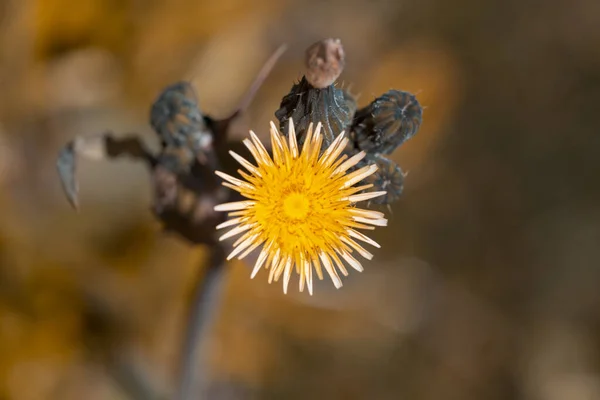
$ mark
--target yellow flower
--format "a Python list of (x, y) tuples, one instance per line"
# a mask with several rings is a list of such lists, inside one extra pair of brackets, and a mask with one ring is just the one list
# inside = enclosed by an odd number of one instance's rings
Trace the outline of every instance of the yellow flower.
[(374, 185), (353, 186), (377, 170), (377, 166), (369, 165), (350, 173), (346, 170), (356, 165), (365, 155), (364, 151), (353, 156), (341, 155), (348, 142), (343, 131), (325, 151), (320, 154), (323, 139), (320, 122), (314, 130), (311, 122), (301, 152), (298, 146), (293, 123), (290, 118), (289, 133), (287, 140), (279, 132), (271, 121), (272, 158), (254, 132), (250, 131), (251, 140), (245, 138), (244, 143), (256, 161), (256, 166), (233, 152), (229, 152), (248, 172), (237, 170), (244, 181), (218, 171), (217, 175), (225, 180), (224, 185), (239, 192), (248, 200), (222, 204), (215, 207), (215, 211), (227, 211), (232, 218), (219, 225), (217, 229), (236, 226), (219, 239), (223, 240), (244, 233), (233, 245), (234, 249), (227, 260), (237, 256), (240, 260), (262, 245), (262, 248), (251, 275), (253, 279), (263, 265), (269, 270), (269, 282), (276, 281), (283, 275), (283, 289), (286, 294), (293, 268), (299, 276), (299, 290), (303, 291), (305, 284), (312, 296), (313, 267), (319, 279), (323, 279), (322, 266), (327, 272), (337, 289), (343, 285), (335, 267), (346, 277), (348, 273), (342, 259), (359, 272), (363, 270), (361, 263), (351, 254), (355, 252), (370, 260), (373, 256), (355, 240), (379, 247), (377, 243), (355, 229), (372, 229), (376, 226), (387, 226), (387, 221), (380, 212), (356, 208), (355, 203), (383, 195), (386, 191), (362, 192)]

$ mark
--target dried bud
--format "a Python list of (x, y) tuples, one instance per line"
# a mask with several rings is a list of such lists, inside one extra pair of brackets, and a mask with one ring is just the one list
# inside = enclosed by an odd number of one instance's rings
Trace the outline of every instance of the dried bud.
[(403, 143), (416, 134), (420, 127), (422, 120), (422, 108), (415, 96), (408, 92), (396, 90), (390, 90), (365, 107), (358, 110), (354, 116), (350, 138), (356, 149), (371, 153), (390, 154)]
[(202, 141), (197, 138), (209, 134), (204, 117), (199, 108), (195, 91), (188, 82), (179, 82), (168, 87), (162, 92), (153, 104), (151, 108), (150, 119), (151, 125), (162, 141), (166, 145), (180, 147), (185, 147), (192, 143)]
[(367, 154), (365, 158), (356, 166), (354, 171), (367, 165), (377, 165), (377, 171), (364, 179), (363, 184), (367, 185), (372, 184), (375, 191), (386, 191), (385, 195), (370, 200), (373, 204), (382, 205), (389, 205), (399, 200), (404, 188), (404, 180), (407, 174), (393, 161), (386, 158), (382, 155), (378, 154)]
[(342, 72), (345, 64), (345, 54), (340, 40), (329, 38), (317, 42), (309, 47), (306, 52), (306, 79), (314, 88), (323, 89), (333, 84)]

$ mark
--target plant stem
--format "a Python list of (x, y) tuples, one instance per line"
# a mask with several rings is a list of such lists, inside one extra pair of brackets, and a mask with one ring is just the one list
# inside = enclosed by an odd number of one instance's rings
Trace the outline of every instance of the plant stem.
[(224, 264), (225, 260), (224, 249), (217, 244), (211, 251), (210, 263), (203, 276), (198, 281), (195, 287), (190, 308), (188, 314), (182, 351), (178, 389), (175, 398), (179, 400), (190, 400), (199, 398), (198, 393), (202, 392), (202, 385), (209, 369), (202, 367), (207, 363), (206, 354), (199, 351), (203, 341), (202, 339), (206, 337), (210, 330), (218, 303), (219, 295), (221, 289), (225, 271)]

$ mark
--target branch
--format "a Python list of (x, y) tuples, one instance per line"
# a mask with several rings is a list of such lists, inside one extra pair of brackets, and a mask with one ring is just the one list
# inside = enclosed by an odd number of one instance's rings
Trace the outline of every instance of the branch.
[(126, 156), (146, 162), (152, 168), (156, 163), (154, 156), (146, 148), (143, 143), (138, 137), (132, 136), (121, 138), (114, 138), (110, 132), (98, 135), (85, 137), (78, 137), (68, 143), (60, 150), (56, 165), (63, 189), (70, 204), (77, 210), (79, 209), (77, 170), (77, 161), (79, 157), (92, 160), (114, 159), (122, 156)]

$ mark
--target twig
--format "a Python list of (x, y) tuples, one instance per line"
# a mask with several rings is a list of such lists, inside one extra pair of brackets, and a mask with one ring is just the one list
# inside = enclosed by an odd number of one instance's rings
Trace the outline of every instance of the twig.
[(287, 49), (287, 45), (283, 44), (277, 48), (277, 49), (264, 64), (249, 88), (244, 95), (239, 104), (232, 117), (233, 118), (243, 112), (247, 109), (257, 93), (259, 88), (260, 88), (272, 70), (279, 59)]

